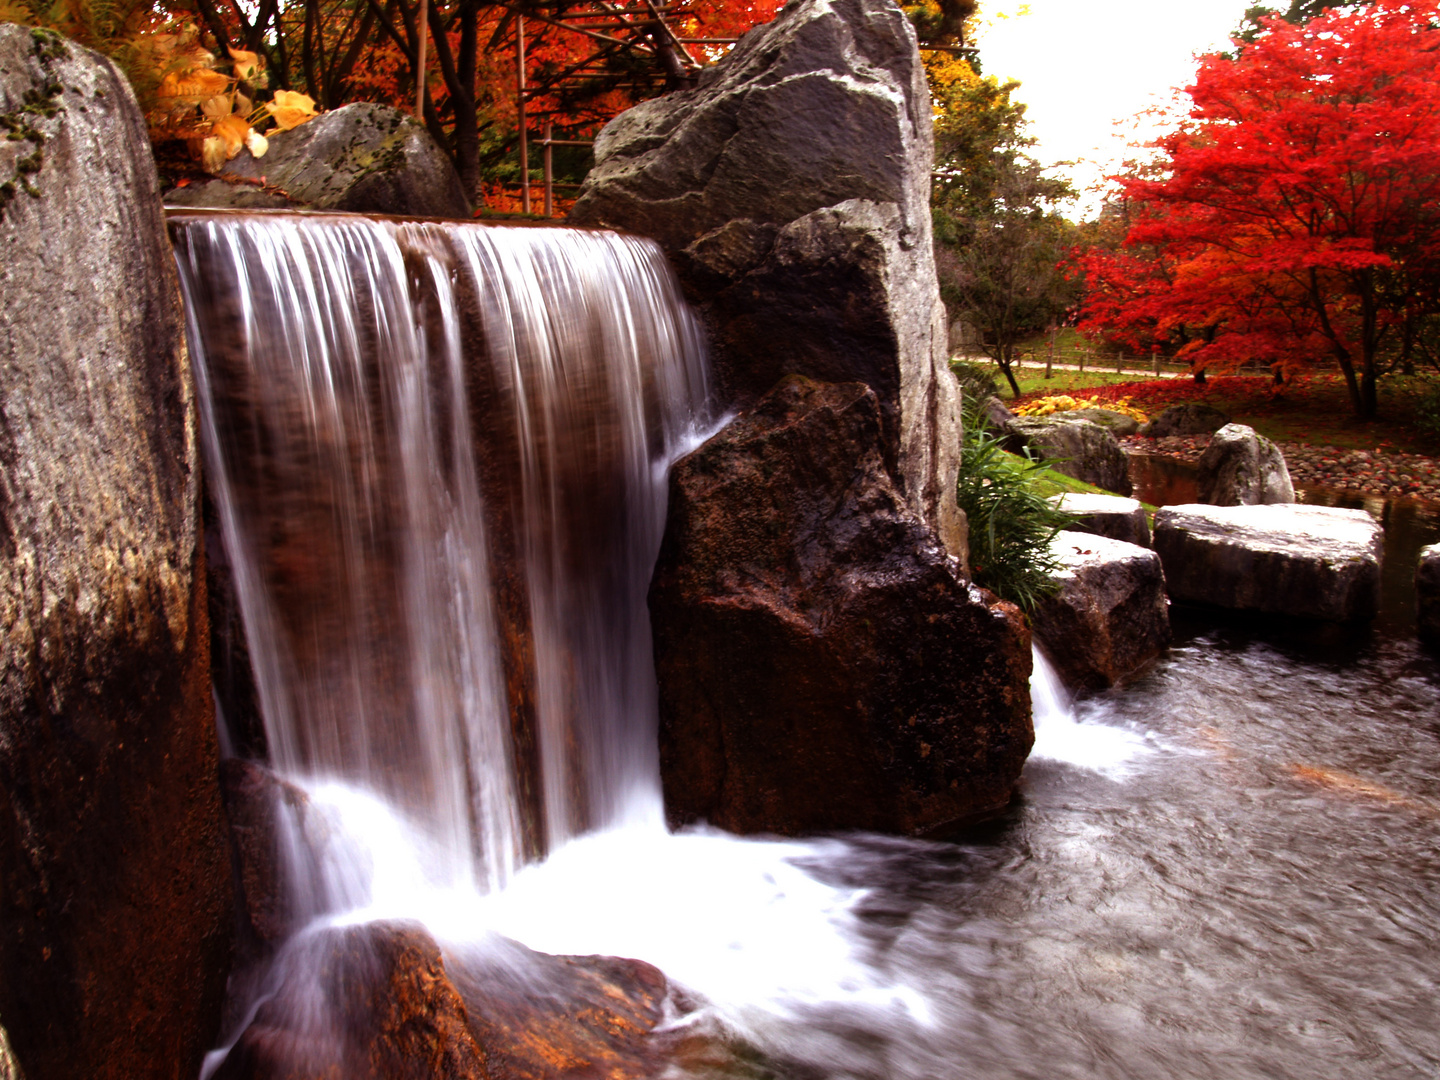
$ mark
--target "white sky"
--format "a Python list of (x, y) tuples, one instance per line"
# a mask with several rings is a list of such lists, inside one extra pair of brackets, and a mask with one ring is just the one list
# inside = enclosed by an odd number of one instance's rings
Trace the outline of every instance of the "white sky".
[[(1127, 157), (1127, 144), (1146, 141), (1160, 130), (1140, 113), (1169, 101), (1173, 89), (1190, 83), (1197, 54), (1228, 47), (1228, 35), (1237, 27), (1249, 0), (1028, 0), (993, 0), (981, 4), (982, 31), (977, 41), (984, 74), (1022, 82), (1016, 98), (1028, 106), (1029, 134), (1039, 140), (1033, 156), (1045, 163), (1066, 160), (1082, 162), (1067, 171), (1079, 189), (1088, 188)], [(1087, 216), (1099, 203), (1090, 195), (1071, 216)]]

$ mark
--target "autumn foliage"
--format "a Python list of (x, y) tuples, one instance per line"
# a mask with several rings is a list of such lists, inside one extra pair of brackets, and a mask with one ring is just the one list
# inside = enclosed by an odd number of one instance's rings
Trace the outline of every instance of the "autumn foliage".
[(1384, 0), (1372, 6), (1329, 12), (1300, 27), (1275, 18), (1234, 56), (1205, 57), (1191, 88), (1189, 117), (1158, 144), (1159, 160), (1149, 173), (1118, 177), (1125, 225), (1121, 244), (1095, 246), (1081, 259), (1088, 289), (1081, 327), (1144, 350), (1156, 345), (1190, 358), (1197, 367), (1231, 371), (1243, 361), (1269, 361), (1282, 376), (1316, 363), (1333, 363), (1344, 374), (1357, 416), (1375, 415), (1377, 380), (1389, 357), (1406, 356), (1440, 306), (1440, 173), (1440, 7), (1432, 0), (1412, 5)]

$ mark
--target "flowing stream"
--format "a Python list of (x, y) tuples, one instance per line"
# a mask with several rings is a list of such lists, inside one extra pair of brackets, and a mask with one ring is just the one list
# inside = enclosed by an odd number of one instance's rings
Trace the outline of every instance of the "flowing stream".
[[(1371, 629), (1314, 628), (1175, 610), (1176, 646), (1135, 684), (1073, 703), (1040, 657), (1033, 682), (1038, 743), (1008, 815), (952, 845), (859, 835), (809, 841), (741, 840), (702, 828), (668, 834), (661, 821), (645, 589), (663, 523), (665, 465), (712, 427), (700, 337), (653, 245), (613, 234), (278, 214), (197, 214), (172, 217), (202, 398), (210, 475), (245, 623), (271, 760), (331, 825), (301, 853), (312, 871), (292, 878), (317, 924), (419, 917), (448, 949), (504, 934), (543, 952), (632, 956), (655, 963), (687, 996), (672, 1020), (746, 1049), (705, 1075), (886, 1078), (1423, 1077), (1440, 1073), (1440, 943), (1440, 661), (1414, 641), (1401, 586), (1386, 587), (1384, 616)], [(1410, 511), (1387, 556), (1395, 565), (1440, 536), (1440, 518)]]

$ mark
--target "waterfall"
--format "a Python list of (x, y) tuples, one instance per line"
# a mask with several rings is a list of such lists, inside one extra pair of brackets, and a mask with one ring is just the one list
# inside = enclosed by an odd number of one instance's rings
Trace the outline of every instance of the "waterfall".
[(1030, 760), (1059, 762), (1116, 778), (1125, 776), (1134, 761), (1152, 752), (1153, 748), (1143, 735), (1127, 728), (1113, 726), (1104, 722), (1108, 710), (1106, 701), (1091, 699), (1079, 715), (1069, 691), (1053, 665), (1038, 646), (1032, 646), (1032, 673), (1030, 681), (1035, 738)]
[(350, 215), (185, 213), (171, 218), (200, 396), (209, 484), (233, 576), (272, 765), (314, 791), (335, 782), (383, 802), (419, 837), (419, 870), (436, 886), (501, 887), (520, 864), (585, 831), (661, 815), (646, 590), (664, 522), (664, 466), (706, 421), (707, 384), (702, 339), (655, 244), (610, 232), (371, 219)]

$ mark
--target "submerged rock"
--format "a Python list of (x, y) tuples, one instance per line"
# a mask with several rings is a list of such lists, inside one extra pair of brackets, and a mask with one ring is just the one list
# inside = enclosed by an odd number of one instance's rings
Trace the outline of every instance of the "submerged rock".
[(110, 61), (43, 31), (0, 24), (0, 113), (21, 117), (35, 138), (0, 142), (0, 181), (25, 157), (35, 166), (7, 198), (0, 221), (0, 837), (0, 1017), (28, 1080), (194, 1076), (217, 1029), (232, 936), (232, 883), (219, 792), (199, 511), (197, 420), (179, 293), (146, 128), (128, 84)]
[(214, 1075), (214, 1080), (426, 1080), (492, 1080), (480, 1045), (471, 1029), (465, 1003), (447, 975), (438, 945), (419, 923), (379, 922), (343, 928), (318, 930), (296, 939), (278, 959), (270, 991)]
[(1159, 509), (1155, 519), (1154, 547), (1162, 559), (1170, 595), (1176, 599), (1237, 609), (1340, 621), (1372, 618), (1378, 608), (1383, 529), (1366, 511), (1297, 504), (1221, 507), (1193, 504)]
[(1067, 686), (1102, 689), (1128, 678), (1165, 651), (1171, 641), (1164, 573), (1158, 555), (1150, 549), (1105, 536), (1066, 531), (1059, 533), (1051, 543), (1051, 553), (1065, 567), (1056, 576), (1062, 591), (1040, 603), (1032, 617), (1035, 636)]
[(1017, 417), (1008, 424), (1009, 444), (1015, 448), (1028, 447), (1038, 456), (1057, 459), (1053, 467), (1059, 472), (1120, 495), (1128, 496), (1132, 490), (1126, 455), (1113, 434), (1106, 428), (1091, 421), (1061, 414), (1045, 418)]
[(596, 140), (596, 161), (570, 217), (575, 223), (613, 226), (653, 237), (665, 248), (713, 334), (715, 378), (726, 403), (750, 405), (788, 373), (833, 382), (862, 381), (880, 401), (885, 459), (910, 507), (934, 527), (951, 553), (964, 556), (964, 520), (954, 500), (960, 440), (959, 395), (948, 362), (946, 319), (934, 269), (929, 206), (933, 149), (930, 95), (911, 24), (892, 0), (800, 0), (785, 7), (773, 23), (751, 30), (725, 58), (701, 71), (697, 88), (644, 102), (611, 120)]
[(1200, 461), (1198, 500), (1203, 503), (1223, 506), (1294, 503), (1295, 494), (1284, 456), (1276, 445), (1246, 425), (1232, 423), (1220, 428), (1212, 437)]
[(1415, 583), (1417, 602), (1418, 628), (1420, 636), (1440, 643), (1440, 543), (1422, 548), (1416, 570)]
[(244, 150), (224, 167), (219, 178), (165, 193), (165, 203), (175, 206), (214, 208), (269, 208), (292, 207), (414, 216), (469, 218), (473, 212), (454, 165), (418, 120), (389, 106), (361, 101), (324, 113), (295, 128), (268, 136), (269, 149), (261, 159)]
[(573, 1080), (642, 1078), (661, 1074), (665, 1047), (650, 1034), (663, 1018), (669, 984), (658, 970), (644, 962), (599, 956), (550, 956), (498, 937), (447, 955), (419, 922), (382, 922), (307, 931), (291, 941), (277, 957), (262, 1002), (214, 1075), (214, 1080), (428, 1080)]
[(557, 1080), (568, 1077), (644, 1078), (662, 1074), (669, 1048), (651, 1033), (663, 1021), (669, 986), (663, 973), (643, 961), (602, 956), (556, 956), (538, 953), (512, 941), (498, 939), (483, 947), (450, 958), (451, 975), (466, 1003), (472, 1027), (483, 1047), (491, 1080)]
[(1161, 438), (1177, 436), (1206, 435), (1213, 433), (1231, 422), (1229, 415), (1210, 405), (1199, 403), (1183, 403), (1168, 407), (1140, 429), (1140, 434), (1152, 438)]
[(668, 817), (676, 824), (703, 819), (730, 831), (797, 834), (853, 828), (917, 834), (995, 812), (1006, 806), (1033, 740), (1029, 704), (1030, 638), (1019, 610), (967, 585), (924, 521), (912, 512), (883, 465), (880, 402), (861, 384), (827, 385), (793, 376), (672, 469), (669, 520), (650, 594), (661, 712), (660, 751)]
[(1143, 547), (1149, 547), (1151, 543), (1150, 529), (1145, 509), (1137, 499), (1090, 493), (1068, 493), (1051, 497), (1050, 501), (1065, 513), (1075, 515), (1078, 519), (1068, 529), (1107, 537)]

